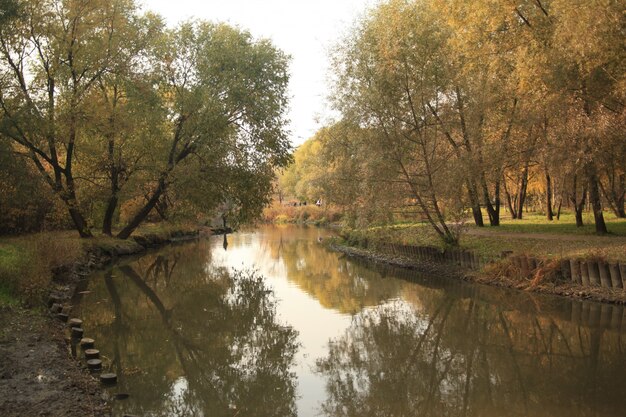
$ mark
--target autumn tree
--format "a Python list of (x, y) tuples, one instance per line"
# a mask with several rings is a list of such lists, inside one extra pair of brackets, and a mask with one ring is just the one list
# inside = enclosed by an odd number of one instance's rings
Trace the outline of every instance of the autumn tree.
[(11, 24), (0, 27), (0, 138), (29, 160), (67, 209), (81, 237), (91, 237), (93, 221), (102, 221), (102, 232), (110, 235), (121, 206), (132, 201), (136, 207), (117, 237), (128, 238), (154, 208), (163, 216), (169, 203), (178, 200), (178, 207), (192, 207), (206, 213), (227, 199), (236, 202), (236, 214), (243, 220), (256, 216), (267, 201), (274, 169), (289, 161), (289, 146), (285, 131), (285, 119), (288, 58), (267, 40), (253, 38), (251, 33), (222, 24), (187, 22), (172, 30), (165, 29), (160, 17), (150, 13), (140, 15), (133, 0), (82, 0), (74, 2), (29, 0), (20, 3), (20, 11)]
[(77, 230), (82, 237), (89, 237), (92, 233), (77, 196), (78, 185), (75, 176), (76, 153), (83, 140), (83, 117), (90, 105), (86, 98), (96, 86), (101, 76), (109, 71), (123, 41), (116, 31), (110, 31), (117, 17), (118, 10), (126, 1), (101, 2), (93, 0), (66, 2), (52, 0), (48, 1), (26, 1), (21, 3), (21, 14), (9, 25), (0, 27), (0, 83), (0, 129), (3, 139), (10, 139), (23, 155), (27, 156), (53, 191), (65, 204)]
[[(287, 99), (287, 57), (266, 40), (255, 40), (250, 33), (222, 24), (212, 24), (201, 22), (192, 22), (183, 24), (167, 34), (155, 54), (156, 83), (151, 92), (154, 98), (153, 111), (160, 115), (161, 138), (155, 150), (151, 181), (154, 185), (146, 201), (118, 234), (119, 238), (127, 238), (152, 210), (176, 178), (183, 172), (187, 163), (197, 164), (195, 178), (222, 184), (212, 188), (217, 194), (211, 199), (218, 204), (225, 196), (237, 198), (228, 192), (229, 186), (223, 179), (230, 178), (252, 187), (260, 198), (246, 198), (246, 204), (256, 203), (256, 210), (260, 210), (270, 192), (273, 168), (285, 165), (289, 160), (289, 144), (284, 130)], [(254, 176), (264, 184), (255, 183)]]

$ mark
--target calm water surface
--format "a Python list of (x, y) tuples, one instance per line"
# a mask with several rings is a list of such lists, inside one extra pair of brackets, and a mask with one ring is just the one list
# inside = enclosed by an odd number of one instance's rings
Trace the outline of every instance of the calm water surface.
[[(222, 236), (166, 248), (92, 276), (78, 306), (87, 336), (95, 339), (106, 369), (119, 374), (118, 386), (108, 389), (115, 415), (164, 416), (439, 416), (626, 416), (626, 319), (623, 308), (506, 291), (360, 263), (324, 249), (317, 241), (329, 233), (318, 228), (264, 227), (257, 230), (230, 235), (226, 246)], [(127, 399), (115, 399), (116, 394), (129, 394)]]

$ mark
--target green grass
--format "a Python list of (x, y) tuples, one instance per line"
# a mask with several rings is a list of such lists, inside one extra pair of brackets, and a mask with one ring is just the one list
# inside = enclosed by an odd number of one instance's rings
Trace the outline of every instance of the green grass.
[[(81, 239), (76, 231), (63, 231), (45, 232), (21, 236), (0, 238), (0, 306), (16, 304), (22, 302), (28, 305), (36, 305), (40, 303), (48, 290), (52, 276), (51, 269), (65, 265), (69, 265), (81, 259), (88, 247), (97, 247), (112, 253), (134, 253), (139, 246), (134, 240), (130, 239), (125, 241), (98, 234), (92, 239)], [(134, 234), (153, 234), (166, 238), (178, 232), (196, 230), (192, 227), (176, 224), (147, 224), (141, 226)]]
[(23, 251), (19, 246), (11, 244), (0, 245), (0, 306), (8, 306), (18, 304), (19, 300), (18, 294), (19, 282), (19, 277), (27, 267), (30, 256)]
[[(514, 220), (509, 217), (507, 213), (503, 213), (500, 227), (494, 229), (503, 232), (542, 233), (572, 234), (579, 235), (595, 235), (595, 227), (592, 213), (586, 213), (583, 215), (584, 227), (576, 227), (574, 213), (566, 212), (561, 214), (560, 220), (548, 221), (545, 215), (532, 213), (524, 214), (524, 218), (520, 220)], [(620, 219), (610, 213), (604, 213), (605, 221), (610, 234), (620, 236), (626, 236), (626, 219)], [(487, 226), (484, 230), (491, 230)]]
[[(562, 257), (600, 257), (612, 260), (626, 260), (626, 219), (619, 219), (611, 214), (605, 213), (609, 235), (600, 237), (596, 235), (591, 215), (587, 215), (586, 224), (583, 228), (576, 228), (573, 213), (562, 213), (561, 220), (547, 221), (544, 216), (537, 214), (526, 214), (523, 220), (513, 220), (505, 218), (506, 213), (502, 213), (501, 226), (479, 228), (471, 224), (465, 225), (465, 231), (461, 236), (460, 245), (487, 257), (497, 257), (504, 251), (534, 255), (547, 258)], [(444, 247), (443, 243), (428, 223), (421, 222), (417, 223), (404, 223), (385, 226), (379, 226), (345, 232), (349, 244), (361, 245), (366, 241), (374, 241), (378, 240), (403, 244)]]

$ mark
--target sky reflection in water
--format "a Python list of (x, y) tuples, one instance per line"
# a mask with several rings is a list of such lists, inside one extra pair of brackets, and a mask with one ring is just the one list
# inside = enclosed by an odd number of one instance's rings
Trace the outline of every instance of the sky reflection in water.
[(317, 239), (329, 233), (317, 228), (267, 227), (230, 236), (225, 251), (222, 236), (167, 248), (94, 275), (79, 307), (87, 335), (94, 338), (107, 366), (121, 377), (118, 386), (109, 391), (130, 393), (128, 400), (113, 401), (114, 412), (150, 416), (417, 416), (622, 416), (626, 391), (626, 347), (621, 337), (626, 326), (623, 308), (563, 300), (460, 283), (351, 261), (320, 246)]

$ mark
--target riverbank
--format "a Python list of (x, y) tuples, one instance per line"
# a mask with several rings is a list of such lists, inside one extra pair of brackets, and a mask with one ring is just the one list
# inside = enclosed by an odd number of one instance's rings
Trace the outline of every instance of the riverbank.
[(621, 305), (626, 305), (626, 290), (610, 288), (584, 286), (568, 281), (554, 272), (557, 263), (548, 263), (544, 266), (538, 266), (530, 279), (520, 277), (515, 268), (514, 262), (507, 258), (489, 261), (476, 270), (471, 270), (470, 265), (481, 263), (470, 260), (466, 263), (460, 263), (466, 267), (453, 263), (446, 263), (444, 256), (428, 256), (418, 259), (410, 254), (403, 254), (396, 250), (389, 252), (379, 249), (360, 248), (332, 240), (328, 245), (331, 249), (342, 253), (348, 256), (372, 261), (376, 263), (386, 264), (401, 268), (417, 270), (421, 272), (460, 279), (470, 282), (486, 285), (508, 288), (531, 292), (555, 295), (576, 299)]
[[(221, 232), (204, 229), (148, 226), (131, 239), (123, 241), (106, 237), (84, 240), (59, 234), (55, 236), (63, 239), (55, 245), (51, 242), (38, 242), (39, 236), (5, 239), (0, 242), (6, 264), (2, 264), (2, 279), (13, 281), (8, 284), (3, 281), (5, 290), (0, 307), (0, 413), (4, 416), (57, 415), (70, 416), (105, 416), (110, 415), (99, 381), (87, 371), (84, 363), (71, 357), (69, 332), (66, 324), (57, 318), (58, 313), (71, 317), (73, 296), (87, 275), (116, 261), (121, 258), (142, 253), (151, 248)], [(30, 263), (35, 271), (27, 276), (19, 276)], [(76, 251), (71, 254), (53, 251), (57, 248)], [(44, 258), (35, 263), (30, 259), (38, 253)], [(21, 253), (26, 259), (18, 262)], [(34, 285), (42, 286), (36, 291)]]

